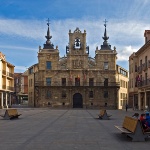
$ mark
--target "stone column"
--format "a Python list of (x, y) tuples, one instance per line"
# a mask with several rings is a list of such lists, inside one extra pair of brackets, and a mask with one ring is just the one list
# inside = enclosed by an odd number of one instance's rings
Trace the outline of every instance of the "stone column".
[(8, 108), (7, 98), (7, 94), (6, 92), (5, 103), (6, 106), (4, 107)]
[(138, 96), (138, 109), (141, 110), (141, 93), (139, 91)]
[(11, 106), (11, 93), (9, 93), (9, 106)]
[(4, 108), (3, 103), (3, 92), (1, 92), (1, 104), (0, 108), (3, 109)]
[(145, 105), (144, 108), (147, 104), (147, 97), (146, 90), (144, 94), (145, 94), (144, 97), (145, 101)]

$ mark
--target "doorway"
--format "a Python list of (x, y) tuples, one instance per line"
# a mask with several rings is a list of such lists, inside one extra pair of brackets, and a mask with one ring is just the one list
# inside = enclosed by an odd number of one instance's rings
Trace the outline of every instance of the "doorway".
[(73, 96), (73, 108), (83, 108), (83, 99), (81, 94), (79, 93), (75, 93)]

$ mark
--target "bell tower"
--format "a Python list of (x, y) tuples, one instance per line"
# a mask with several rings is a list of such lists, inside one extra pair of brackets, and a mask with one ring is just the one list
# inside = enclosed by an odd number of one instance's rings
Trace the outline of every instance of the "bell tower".
[(68, 65), (67, 67), (71, 69), (71, 68), (74, 69), (81, 69), (89, 67), (87, 65), (87, 64), (89, 52), (89, 46), (86, 45), (86, 33), (85, 29), (83, 34), (78, 27), (77, 27), (73, 33), (72, 34), (70, 29), (69, 32), (69, 43), (67, 47), (66, 45), (66, 52), (68, 59), (67, 65)]

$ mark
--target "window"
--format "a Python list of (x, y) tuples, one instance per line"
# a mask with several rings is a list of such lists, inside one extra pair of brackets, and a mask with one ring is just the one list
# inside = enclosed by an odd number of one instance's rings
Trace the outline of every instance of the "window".
[(140, 66), (142, 66), (142, 60), (140, 60)]
[(93, 91), (89, 91), (89, 98), (93, 98)]
[(46, 85), (49, 85), (50, 87), (51, 83), (51, 78), (46, 78)]
[(105, 88), (107, 85), (108, 87), (108, 78), (105, 78), (104, 83)]
[(31, 88), (32, 86), (32, 78), (31, 80)]
[(145, 85), (147, 85), (147, 73), (145, 73)]
[(51, 61), (47, 61), (46, 64), (46, 69), (51, 69)]
[(51, 98), (51, 91), (49, 90), (47, 90), (46, 94), (46, 98)]
[(104, 98), (108, 98), (108, 91), (104, 91)]
[(146, 70), (147, 67), (147, 56), (145, 56), (145, 65), (144, 66)]
[(80, 78), (78, 77), (79, 78), (75, 78), (75, 86), (80, 86)]
[(93, 78), (89, 78), (89, 86), (94, 86), (94, 79)]
[(29, 69), (29, 74), (32, 74), (33, 72), (33, 68)]
[(66, 92), (67, 91), (62, 91), (62, 98), (66, 98), (67, 97)]
[(66, 78), (62, 78), (62, 86), (66, 86)]
[(104, 62), (104, 70), (108, 70), (108, 62)]

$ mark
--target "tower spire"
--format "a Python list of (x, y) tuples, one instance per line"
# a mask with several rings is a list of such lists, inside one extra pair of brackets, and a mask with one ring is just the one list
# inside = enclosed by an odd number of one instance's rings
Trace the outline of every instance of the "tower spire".
[(106, 26), (107, 24), (105, 23), (109, 21), (106, 21), (106, 18), (104, 22), (105, 29), (104, 33), (104, 37), (101, 37), (105, 40), (103, 41), (107, 43), (107, 41), (109, 38), (107, 35)]
[(105, 18), (104, 24), (105, 28), (104, 35), (102, 38), (104, 39), (103, 45), (101, 45), (101, 50), (111, 50), (111, 45), (108, 44), (107, 41), (109, 38), (107, 35), (106, 25), (108, 24), (106, 24), (107, 22)]
[(50, 22), (49, 17), (47, 21), (46, 19), (48, 27), (47, 34), (46, 36), (45, 36), (47, 40), (46, 39), (46, 44), (44, 44), (44, 48), (46, 49), (49, 48), (53, 49), (53, 46), (55, 45), (51, 44), (50, 38), (51, 40), (52, 36), (50, 36), (50, 29), (49, 28)]
[(49, 22), (46, 24), (48, 25), (47, 36), (45, 36), (47, 40), (46, 43), (47, 44), (51, 44), (50, 40), (52, 37), (51, 35), (50, 37), (50, 32), (49, 28), (50, 22), (49, 17), (48, 20), (45, 21)]

